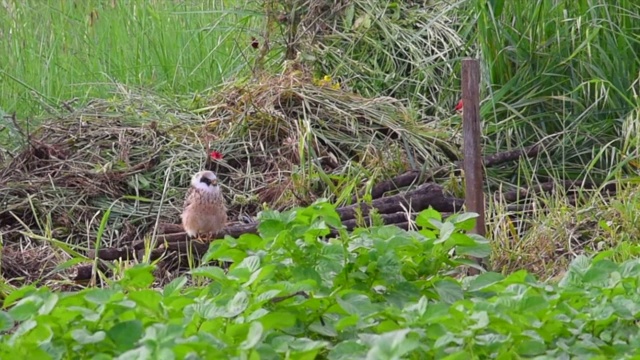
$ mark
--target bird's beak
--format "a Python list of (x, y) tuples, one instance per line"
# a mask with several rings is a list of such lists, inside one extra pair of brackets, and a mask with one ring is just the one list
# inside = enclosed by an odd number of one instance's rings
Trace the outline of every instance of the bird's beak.
[(217, 183), (217, 179), (214, 179), (210, 181), (210, 185), (213, 186), (217, 186), (218, 182)]

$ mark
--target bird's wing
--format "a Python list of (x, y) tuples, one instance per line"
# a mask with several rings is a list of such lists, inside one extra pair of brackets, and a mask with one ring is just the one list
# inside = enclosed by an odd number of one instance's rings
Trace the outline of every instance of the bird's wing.
[(185, 209), (190, 205), (193, 203), (195, 193), (195, 189), (193, 187), (189, 187), (186, 193), (184, 202), (183, 207), (183, 209)]

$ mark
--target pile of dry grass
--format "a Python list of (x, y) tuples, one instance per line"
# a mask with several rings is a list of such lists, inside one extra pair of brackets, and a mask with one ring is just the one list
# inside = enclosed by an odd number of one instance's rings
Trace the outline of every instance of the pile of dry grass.
[[(110, 209), (108, 225), (101, 239), (107, 245), (129, 240), (146, 231), (149, 225), (154, 223), (159, 211), (172, 217), (178, 204), (173, 201), (179, 191), (169, 194), (163, 191), (166, 170), (173, 169), (167, 181), (173, 187), (186, 182), (190, 171), (174, 171), (197, 168), (199, 151), (192, 140), (198, 137), (188, 130), (202, 121), (196, 117), (160, 109), (153, 115), (149, 111), (148, 98), (130, 96), (113, 101), (95, 100), (84, 108), (57, 119), (48, 120), (32, 134), (28, 135), (27, 144), (0, 172), (0, 200), (3, 205), (0, 211), (0, 224), (5, 240), (15, 240), (20, 231), (54, 238), (83, 247), (94, 246), (103, 215)], [(172, 116), (175, 120), (165, 121)], [(144, 121), (144, 115), (151, 121)]]
[(232, 84), (216, 95), (207, 111), (207, 130), (212, 136), (211, 142), (214, 149), (226, 153), (226, 162), (220, 165), (220, 172), (229, 176), (227, 181), (237, 194), (242, 194), (251, 188), (250, 198), (260, 204), (266, 203), (271, 207), (281, 209), (297, 204), (309, 204), (319, 196), (326, 197), (340, 205), (346, 204), (359, 188), (410, 169), (431, 168), (454, 160), (458, 153), (456, 142), (447, 130), (417, 121), (402, 101), (389, 97), (365, 98), (343, 89), (343, 85), (326, 78), (314, 79), (299, 64), (292, 62), (281, 76), (262, 76), (243, 84)]
[[(207, 106), (189, 111), (172, 101), (148, 94), (120, 91), (114, 99), (93, 101), (83, 108), (46, 122), (27, 138), (26, 146), (0, 168), (0, 227), (5, 242), (30, 241), (36, 239), (55, 244), (71, 244), (76, 252), (97, 246), (120, 246), (140, 238), (160, 222), (178, 223), (185, 190), (191, 176), (197, 170), (208, 168), (217, 172), (222, 181), (232, 220), (254, 215), (265, 205), (279, 209), (308, 204), (318, 197), (327, 197), (337, 203), (350, 201), (351, 196), (368, 184), (413, 167), (438, 165), (450, 159), (444, 153), (455, 154), (456, 150), (445, 132), (415, 121), (401, 102), (390, 98), (367, 99), (341, 89), (327, 80), (317, 81), (300, 68), (293, 67), (282, 75), (261, 77), (242, 84), (230, 84), (207, 100)], [(207, 155), (212, 149), (224, 154), (223, 161), (211, 161)]]

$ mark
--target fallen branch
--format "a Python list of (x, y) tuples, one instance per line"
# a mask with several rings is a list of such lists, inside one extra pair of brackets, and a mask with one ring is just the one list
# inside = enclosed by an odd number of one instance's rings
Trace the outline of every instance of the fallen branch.
[[(367, 226), (372, 224), (370, 213), (372, 209), (376, 209), (379, 217), (384, 224), (394, 225), (406, 230), (415, 218), (414, 214), (431, 206), (446, 217), (457, 211), (461, 210), (464, 204), (462, 199), (446, 196), (441, 186), (433, 183), (427, 183), (411, 191), (374, 200), (370, 204), (362, 203), (343, 207), (336, 209), (346, 230), (350, 231), (359, 226)], [(151, 261), (171, 253), (173, 257), (191, 253), (196, 258), (201, 258), (209, 248), (209, 243), (193, 241), (189, 239), (180, 224), (174, 224), (164, 223), (159, 226), (155, 244), (147, 244), (141, 240), (134, 242), (129, 246), (118, 248), (104, 248), (93, 254), (88, 255), (93, 258), (97, 257), (104, 260), (131, 259), (135, 258), (142, 259), (147, 252)], [(512, 202), (527, 197), (530, 193), (551, 192), (559, 185), (570, 191), (576, 191), (580, 189), (593, 189), (599, 187), (595, 183), (584, 181), (569, 181), (543, 183), (528, 189), (518, 189), (495, 195), (507, 202)], [(228, 235), (236, 238), (244, 234), (258, 232), (257, 224), (234, 224), (215, 234), (214, 239), (219, 239)], [(537, 206), (533, 204), (512, 204), (507, 206), (506, 211), (525, 213), (534, 210)], [(603, 194), (616, 193), (616, 183), (609, 183), (601, 187)], [(84, 276), (89, 276), (92, 272), (83, 270), (78, 272), (77, 280), (83, 280)], [(335, 237), (340, 236), (339, 230), (333, 229), (328, 237)]]
[[(152, 261), (158, 259), (167, 254), (171, 253), (175, 254), (171, 256), (180, 255), (192, 254), (196, 259), (200, 259), (205, 254), (209, 247), (209, 243), (198, 242), (184, 239), (179, 241), (168, 243), (160, 248), (156, 248), (149, 253), (149, 259)], [(385, 225), (394, 225), (404, 230), (408, 230), (410, 222), (406, 221), (395, 223), (390, 223)], [(333, 229), (328, 236), (330, 238), (337, 237), (340, 235), (338, 230)], [(138, 258), (143, 258), (145, 250), (138, 250), (137, 255)]]
[[(172, 253), (176, 256), (182, 254), (192, 254), (197, 260), (205, 254), (209, 247), (209, 243), (198, 242), (188, 239), (181, 226), (177, 224), (162, 224), (161, 228), (166, 231), (173, 233), (159, 235), (158, 238), (162, 238), (166, 240), (172, 240), (165, 242), (159, 242), (160, 246), (150, 251), (148, 255), (151, 261), (158, 259), (167, 254)], [(97, 256), (102, 260), (132, 259), (134, 258), (141, 259), (145, 256), (145, 251), (144, 247), (137, 249), (133, 246), (127, 246), (119, 248), (103, 248), (98, 251)], [(406, 230), (409, 228), (410, 221), (416, 219), (413, 213), (407, 220), (407, 213), (401, 212), (390, 214), (381, 214), (379, 215), (385, 225), (394, 225)], [(76, 272), (75, 281), (82, 281), (90, 279), (92, 272), (92, 264), (78, 266)], [(244, 233), (257, 232), (255, 225), (250, 226), (242, 224), (228, 227), (223, 233), (230, 234), (245, 231)], [(347, 231), (350, 231), (357, 227), (357, 219), (343, 221)], [(335, 237), (339, 236), (339, 231), (334, 229), (329, 235), (329, 237)], [(371, 220), (368, 216), (362, 219), (364, 225), (371, 224)], [(95, 253), (91, 253), (88, 257), (96, 257)]]
[[(381, 182), (373, 187), (371, 191), (371, 195), (372, 199), (376, 199), (380, 198), (387, 192), (403, 188), (411, 185), (415, 183), (423, 183), (432, 180), (436, 177), (442, 176), (448, 173), (453, 169), (459, 169), (462, 165), (462, 161), (457, 161), (452, 164), (441, 166), (431, 170), (425, 173), (419, 170), (410, 170), (391, 179)], [(529, 157), (536, 157), (544, 146), (539, 143), (523, 149), (519, 149), (498, 153), (483, 157), (483, 166), (489, 167), (516, 160), (524, 156)], [(358, 197), (354, 196), (352, 202), (358, 202)], [(364, 194), (360, 194), (361, 199)]]
[[(558, 186), (568, 192), (574, 192), (580, 190), (589, 190), (598, 188), (600, 185), (591, 181), (585, 180), (562, 180), (558, 181), (550, 181), (526, 188), (511, 190), (501, 194), (497, 193), (495, 198), (500, 198), (507, 202), (514, 202), (528, 198), (530, 195), (544, 193), (551, 193), (558, 188)], [(617, 183), (612, 182), (604, 185), (600, 191), (604, 194), (617, 192)]]
[(461, 210), (465, 200), (457, 198), (446, 196), (441, 186), (434, 183), (429, 183), (419, 187), (414, 190), (395, 195), (373, 200), (370, 206), (363, 202), (337, 209), (340, 215), (342, 220), (346, 220), (355, 218), (359, 208), (363, 216), (367, 216), (372, 208), (376, 208), (381, 213), (389, 213), (402, 211), (406, 208), (415, 211), (420, 211), (430, 206), (440, 212), (455, 212)]
[[(455, 212), (462, 208), (464, 200), (446, 196), (441, 186), (430, 183), (408, 192), (374, 200), (370, 205), (363, 203), (347, 206), (336, 209), (343, 223), (349, 230), (356, 226), (355, 219), (359, 216), (367, 218), (371, 210), (375, 208), (379, 214), (392, 214), (405, 211), (418, 212), (429, 207), (441, 212)], [(97, 255), (102, 260), (115, 260), (121, 258), (128, 259), (133, 258), (133, 253), (143, 250), (152, 245), (147, 244), (142, 239), (129, 246), (118, 248), (107, 248), (99, 249)], [(170, 247), (172, 243), (188, 241), (188, 237), (180, 224), (163, 224), (159, 229), (156, 241), (157, 246), (165, 244)], [(213, 239), (219, 239), (229, 235), (237, 238), (244, 233), (257, 233), (257, 224), (236, 224), (226, 228), (214, 235)], [(389, 223), (397, 223), (391, 216), (386, 219)], [(96, 253), (90, 253), (88, 257), (95, 257)], [(399, 215), (391, 215), (396, 217)]]

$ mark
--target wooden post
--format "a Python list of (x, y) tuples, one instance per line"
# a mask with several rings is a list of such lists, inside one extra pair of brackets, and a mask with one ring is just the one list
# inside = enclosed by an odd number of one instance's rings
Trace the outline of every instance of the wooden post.
[[(482, 236), (486, 235), (485, 220), (485, 213), (482, 156), (481, 143), (482, 139), (480, 126), (479, 101), (480, 66), (478, 59), (464, 59), (462, 62), (462, 76), (463, 126), (463, 150), (464, 154), (463, 167), (465, 179), (465, 203), (466, 211), (478, 213), (479, 215), (473, 232)], [(474, 269), (470, 269), (472, 274), (478, 272)], [(475, 259), (477, 263), (481, 264), (481, 259)]]

